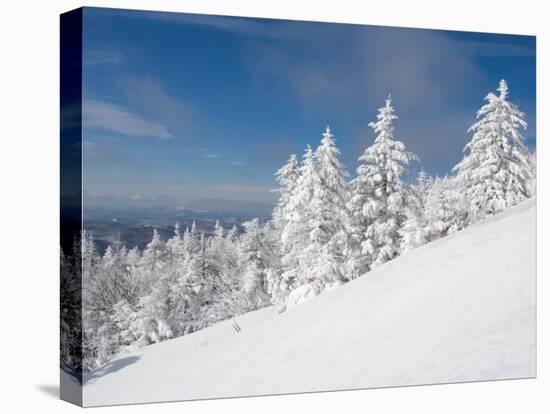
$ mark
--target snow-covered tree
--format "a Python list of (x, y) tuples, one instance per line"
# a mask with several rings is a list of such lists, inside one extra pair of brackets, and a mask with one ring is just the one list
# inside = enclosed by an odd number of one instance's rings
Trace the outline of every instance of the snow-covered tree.
[(277, 182), (280, 186), (276, 190), (279, 194), (278, 200), (274, 208), (272, 218), (275, 228), (280, 230), (283, 229), (286, 223), (288, 214), (289, 202), (292, 193), (297, 183), (299, 175), (299, 163), (295, 154), (292, 154), (288, 160), (275, 174)]
[(241, 308), (242, 312), (256, 309), (268, 305), (270, 301), (268, 293), (267, 276), (267, 267), (262, 253), (265, 250), (263, 246), (264, 237), (263, 230), (258, 219), (254, 219), (243, 223), (244, 232), (240, 239), (239, 247), (242, 273), (242, 294), (243, 302)]
[[(317, 163), (319, 183), (316, 194), (314, 207), (318, 215), (318, 225), (313, 235), (314, 240), (323, 245), (327, 245), (335, 256), (335, 260), (341, 261), (343, 250), (345, 246), (345, 232), (348, 227), (349, 217), (347, 206), (349, 195), (349, 190), (347, 181), (349, 174), (339, 159), (340, 152), (336, 145), (334, 136), (328, 126), (322, 136), (321, 143), (315, 152)], [(336, 277), (342, 278), (343, 274)]]
[(83, 368), (83, 345), (82, 300), (82, 264), (83, 258), (81, 246), (88, 240), (84, 231), (82, 237), (82, 242), (75, 240), (68, 250), (67, 255), (61, 248), (60, 263), (60, 355), (62, 362), (78, 372)]
[(461, 191), (462, 185), (457, 177), (452, 177), (446, 176), (442, 178), (437, 177), (431, 186), (426, 199), (424, 207), (424, 212), (426, 219), (425, 233), (428, 242), (453, 233), (464, 228), (467, 224), (467, 203), (466, 198)]
[(208, 294), (212, 292), (206, 253), (206, 241), (203, 233), (198, 234), (195, 224), (194, 222), (186, 237), (188, 252), (186, 260), (184, 264), (185, 268), (182, 276), (178, 281), (179, 290), (181, 295), (181, 299), (186, 315), (187, 332), (192, 332), (203, 327), (207, 324), (205, 320), (207, 311), (206, 307), (210, 305)]
[(282, 250), (284, 254), (282, 261), (283, 271), (280, 285), (275, 290), (279, 298), (288, 295), (287, 302), (297, 303), (309, 296), (318, 294), (326, 287), (347, 280), (343, 252), (346, 238), (347, 214), (346, 204), (348, 196), (346, 179), (348, 174), (338, 159), (340, 153), (335, 143), (334, 137), (328, 127), (322, 136), (321, 143), (314, 153), (308, 145), (297, 181), (288, 203), (288, 220), (282, 233)]
[(400, 232), (407, 218), (406, 213), (407, 200), (409, 195), (407, 185), (400, 179), (406, 172), (407, 165), (418, 157), (406, 150), (405, 144), (395, 139), (393, 122), (397, 117), (391, 104), (391, 99), (389, 96), (384, 106), (378, 110), (377, 121), (369, 124), (377, 135), (372, 146), (368, 147), (359, 159), (361, 164), (357, 169), (357, 177), (352, 180), (351, 185), (352, 194), (349, 205), (352, 217), (348, 254), (353, 277), (359, 276), (370, 269), (394, 258), (401, 250), (401, 237)]
[(240, 294), (242, 287), (242, 281), (240, 271), (241, 262), (239, 244), (239, 231), (234, 224), (233, 227), (227, 231), (223, 239), (223, 247), (220, 253), (210, 253), (213, 255), (221, 255), (222, 258), (220, 278), (223, 289), (223, 294), (222, 299), (228, 312), (228, 316), (234, 316), (240, 312)]
[(349, 217), (347, 206), (349, 196), (347, 179), (349, 175), (345, 168), (339, 160), (340, 151), (336, 146), (335, 138), (328, 125), (314, 154), (317, 168), (318, 184), (315, 189), (313, 202), (311, 206), (314, 211), (314, 228), (310, 235), (311, 251), (317, 253), (312, 255), (313, 260), (310, 270), (313, 275), (325, 285), (331, 285), (349, 280), (344, 261), (344, 251), (346, 244), (346, 232), (349, 222)]
[(423, 198), (424, 194), (422, 193), (421, 189), (415, 186), (408, 186), (405, 198), (406, 201), (404, 206), (406, 219), (399, 231), (401, 238), (401, 253), (404, 254), (410, 250), (420, 246), (427, 242), (425, 225), (426, 227), (426, 220), (424, 211)]
[(117, 345), (117, 352), (129, 352), (146, 345), (150, 343), (144, 335), (144, 331), (143, 321), (140, 314), (127, 301), (123, 300), (115, 304), (111, 317), (111, 322), (115, 328), (114, 331), (115, 338), (114, 340)]
[(406, 219), (400, 232), (402, 237), (401, 246), (402, 253), (405, 253), (414, 248), (423, 245), (428, 241), (426, 232), (427, 220), (425, 213), (425, 207), (429, 192), (435, 180), (422, 168), (417, 176), (416, 182), (408, 186), (407, 200), (405, 209)]
[(166, 242), (168, 261), (172, 267), (171, 271), (177, 271), (177, 269), (173, 269), (174, 267), (178, 267), (179, 264), (184, 261), (185, 257), (185, 246), (183, 237), (181, 233), (179, 223), (176, 223), (173, 236)]
[(434, 178), (431, 176), (422, 168), (417, 176), (416, 182), (413, 186), (416, 190), (418, 196), (423, 206), (425, 203), (430, 189), (434, 182)]
[(314, 198), (315, 189), (319, 181), (313, 152), (309, 144), (305, 151), (299, 172), (299, 178), (289, 200), (285, 227), (283, 228), (281, 236), (281, 251), (283, 252), (282, 263), (283, 272), (278, 283), (274, 288), (273, 300), (277, 303), (284, 301), (292, 289), (297, 286), (305, 247), (309, 245), (309, 238), (314, 226), (314, 213), (312, 207), (312, 202)]
[(462, 190), (469, 201), (469, 221), (473, 222), (508, 208), (531, 196), (530, 184), (535, 174), (535, 169), (530, 154), (525, 146), (520, 130), (527, 128), (524, 113), (519, 110), (517, 106), (508, 100), (508, 87), (505, 80), (501, 80), (498, 89), (499, 94), (489, 93), (484, 99), (488, 102), (480, 108), (477, 114), (478, 121), (469, 128), (469, 132), (473, 132), (472, 140), (466, 145), (465, 150), (469, 152), (465, 158), (454, 168), (463, 186)]
[(170, 293), (171, 289), (170, 278), (165, 274), (153, 285), (151, 293), (141, 299), (140, 310), (138, 314), (142, 336), (149, 343), (156, 343), (174, 336), (170, 318), (172, 309), (170, 301)]
[(141, 265), (144, 276), (144, 282), (146, 286), (151, 286), (158, 280), (165, 265), (166, 261), (167, 251), (165, 242), (161, 240), (157, 229), (153, 229), (153, 237), (144, 250), (141, 260)]
[[(268, 293), (273, 303), (282, 303), (288, 294), (289, 286), (288, 280), (284, 280), (282, 270), (280, 263), (282, 257), (289, 253), (289, 249), (292, 244), (281, 238), (283, 234), (292, 214), (291, 207), (291, 197), (296, 188), (300, 174), (300, 164), (295, 154), (291, 154), (287, 161), (275, 174), (279, 187), (273, 191), (277, 192), (279, 196), (272, 213), (272, 230), (270, 234), (270, 242), (275, 250), (277, 259), (277, 264), (267, 270), (267, 277)], [(287, 272), (284, 278), (287, 278), (289, 273)]]
[[(150, 259), (141, 261), (147, 270), (152, 266), (158, 270), (148, 294), (141, 299), (138, 315), (141, 319), (142, 336), (153, 342), (157, 342), (163, 339), (182, 334), (186, 329), (185, 311), (181, 297), (179, 282), (180, 278), (184, 276), (186, 259), (186, 253), (184, 239), (180, 231), (179, 223), (176, 223), (173, 236), (165, 243), (164, 248), (159, 242), (158, 232), (154, 234), (152, 242), (148, 245), (144, 253), (145, 258), (147, 251)], [(157, 259), (158, 263), (152, 264), (152, 259)]]

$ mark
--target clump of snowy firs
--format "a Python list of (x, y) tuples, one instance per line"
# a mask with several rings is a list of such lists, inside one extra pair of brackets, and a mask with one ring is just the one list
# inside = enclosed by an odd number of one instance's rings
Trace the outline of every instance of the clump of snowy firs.
[[(301, 162), (293, 154), (276, 173), (279, 197), (270, 221), (253, 220), (243, 223), (242, 229), (225, 229), (217, 222), (213, 235), (207, 236), (193, 227), (182, 229), (176, 225), (173, 237), (163, 241), (155, 230), (151, 241), (143, 251), (119, 246), (108, 247), (103, 255), (98, 254), (91, 234), (85, 231), (68, 256), (62, 254), (62, 322), (62, 359), (77, 370), (89, 371), (124, 353), (146, 345), (194, 332), (217, 322), (269, 305), (277, 305), (281, 310), (356, 278), (412, 249), (460, 230), (531, 197), (535, 190), (535, 157), (525, 147), (520, 130), (527, 127), (523, 114), (508, 98), (507, 83), (502, 80), (496, 94), (489, 93), (477, 115), (477, 122), (468, 130), (474, 134), (465, 149), (466, 154), (448, 176), (432, 178), (423, 169), (413, 183), (403, 181), (409, 163), (418, 160), (395, 135), (393, 122), (397, 119), (389, 97), (370, 126), (374, 130), (375, 140), (359, 158), (359, 165), (353, 180), (338, 159), (340, 153), (328, 126), (316, 150), (308, 146)], [(82, 268), (82, 290), (71, 282)], [(82, 293), (82, 322), (76, 305)]]

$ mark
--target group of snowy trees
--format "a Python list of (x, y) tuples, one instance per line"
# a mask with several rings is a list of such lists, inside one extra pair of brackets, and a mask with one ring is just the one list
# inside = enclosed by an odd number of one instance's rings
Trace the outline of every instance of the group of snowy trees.
[(176, 225), (172, 237), (164, 242), (155, 229), (151, 240), (142, 252), (136, 247), (129, 250), (123, 245), (108, 246), (103, 255), (98, 253), (91, 234), (84, 231), (81, 238), (82, 274), (82, 326), (83, 358), (82, 365), (84, 370), (92, 369), (106, 362), (119, 353), (199, 330), (217, 321), (229, 318), (270, 304), (268, 286), (271, 270), (277, 268), (276, 247), (270, 239), (271, 230), (270, 223), (261, 223), (257, 218), (243, 224), (244, 231), (238, 231), (236, 227), (225, 231), (217, 221), (212, 235), (208, 236), (197, 230), (195, 224), (183, 231)]
[[(256, 219), (243, 223), (241, 228), (224, 229), (218, 222), (209, 237), (193, 226), (183, 231), (176, 225), (173, 236), (164, 242), (155, 230), (151, 241), (143, 251), (118, 245), (109, 247), (103, 255), (97, 254), (91, 234), (84, 232), (80, 241), (83, 289), (83, 369), (93, 369), (123, 351), (193, 332), (214, 323), (272, 304), (279, 304), (281, 310), (362, 275), (413, 248), (458, 231), (469, 225), (501, 211), (533, 195), (535, 178), (534, 158), (524, 145), (520, 130), (527, 127), (523, 113), (508, 100), (508, 89), (504, 79), (497, 90), (499, 94), (488, 93), (485, 104), (477, 113), (478, 120), (470, 129), (474, 136), (465, 149), (467, 153), (454, 169), (454, 175), (432, 178), (423, 169), (411, 183), (404, 180), (409, 163), (419, 160), (395, 135), (393, 123), (397, 119), (389, 97), (378, 111), (377, 120), (368, 124), (375, 132), (375, 140), (359, 158), (359, 165), (352, 180), (339, 159), (340, 152), (328, 126), (317, 149), (307, 146), (301, 163), (294, 154), (276, 174), (279, 196), (270, 221), (263, 223)], [(69, 259), (62, 257), (63, 265), (68, 268)]]

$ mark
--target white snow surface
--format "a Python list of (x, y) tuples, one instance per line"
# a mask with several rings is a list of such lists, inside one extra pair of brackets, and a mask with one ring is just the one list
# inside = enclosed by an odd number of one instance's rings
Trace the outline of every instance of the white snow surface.
[(361, 277), (281, 313), (273, 306), (239, 316), (237, 321), (242, 330), (236, 333), (231, 320), (221, 322), (193, 334), (146, 347), (118, 359), (87, 375), (83, 393), (84, 405), (88, 406), (337, 390), (534, 377), (536, 373), (536, 337), (535, 200), (531, 199), (497, 216), (452, 235), (423, 246), (385, 264)]

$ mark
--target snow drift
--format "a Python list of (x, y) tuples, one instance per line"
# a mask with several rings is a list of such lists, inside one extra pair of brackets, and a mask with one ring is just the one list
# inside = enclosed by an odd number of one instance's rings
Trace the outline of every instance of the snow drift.
[(303, 392), (533, 377), (536, 369), (535, 270), (535, 200), (529, 200), (501, 214), (453, 235), (418, 248), (341, 287), (332, 290), (279, 314), (273, 306), (238, 317), (239, 332), (233, 328), (234, 321), (225, 321), (189, 335), (147, 347), (119, 358), (87, 375), (83, 392), (83, 404), (87, 406)]

